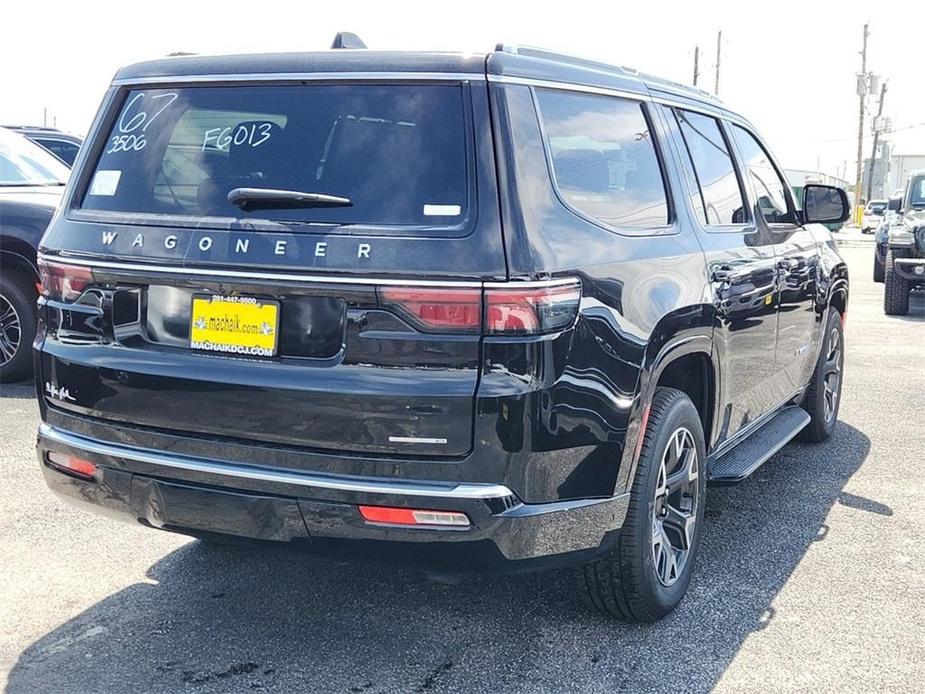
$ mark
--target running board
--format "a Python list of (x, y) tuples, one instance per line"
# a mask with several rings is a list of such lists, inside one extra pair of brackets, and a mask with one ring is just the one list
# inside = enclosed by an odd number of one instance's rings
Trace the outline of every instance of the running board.
[(708, 484), (715, 486), (734, 485), (746, 479), (800, 432), (810, 421), (810, 416), (802, 407), (790, 406), (783, 409), (743, 441), (718, 458), (709, 458), (708, 463)]

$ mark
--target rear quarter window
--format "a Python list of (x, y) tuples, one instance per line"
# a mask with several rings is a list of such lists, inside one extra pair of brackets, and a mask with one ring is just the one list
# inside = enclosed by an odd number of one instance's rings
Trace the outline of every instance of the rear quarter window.
[(548, 147), (552, 171), (559, 192), (565, 203), (583, 215), (617, 230), (637, 231), (668, 225), (669, 210), (664, 182), (650, 127), (640, 102), (616, 97), (589, 95), (556, 90), (538, 89), (536, 95)]
[[(463, 86), (458, 84), (316, 84), (203, 87), (128, 90), (115, 117), (81, 203), (82, 211), (270, 221), (289, 224), (375, 225), (425, 227), (461, 225), (468, 215), (470, 196), (467, 126)], [(228, 201), (229, 192), (240, 187), (320, 193), (350, 199), (351, 206), (244, 210)]]

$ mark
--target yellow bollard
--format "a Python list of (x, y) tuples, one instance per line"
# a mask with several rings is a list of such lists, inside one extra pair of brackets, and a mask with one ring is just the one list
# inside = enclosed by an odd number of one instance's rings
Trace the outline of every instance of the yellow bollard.
[(856, 209), (855, 214), (854, 224), (857, 226), (861, 226), (863, 219), (864, 205), (857, 205)]

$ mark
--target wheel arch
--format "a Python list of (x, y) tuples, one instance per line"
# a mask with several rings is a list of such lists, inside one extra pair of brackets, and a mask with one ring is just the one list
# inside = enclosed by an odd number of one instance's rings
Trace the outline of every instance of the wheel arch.
[(29, 274), (37, 281), (39, 276), (36, 259), (36, 252), (28, 243), (17, 238), (5, 236), (0, 236), (0, 267), (10, 267)]
[(636, 395), (630, 416), (615, 492), (627, 491), (632, 484), (645, 421), (657, 387), (667, 385), (681, 390), (689, 395), (700, 415), (708, 445), (718, 403), (720, 370), (713, 347), (713, 335), (715, 311), (712, 305), (701, 305), (676, 311), (664, 317), (652, 332), (644, 353)]
[(849, 287), (847, 277), (835, 280), (829, 293), (828, 307), (836, 310), (844, 322), (847, 312)]

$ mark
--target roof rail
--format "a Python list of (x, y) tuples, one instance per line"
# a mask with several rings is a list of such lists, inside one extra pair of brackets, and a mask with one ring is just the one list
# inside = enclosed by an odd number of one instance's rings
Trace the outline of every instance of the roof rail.
[(13, 130), (24, 130), (39, 131), (53, 133), (58, 133), (62, 132), (59, 128), (50, 126), (36, 126), (12, 124), (0, 124), (1, 127)]
[(548, 60), (560, 63), (585, 67), (620, 73), (631, 76), (636, 76), (640, 73), (634, 68), (623, 66), (619, 66), (574, 55), (534, 46), (498, 43), (495, 50), (499, 52)]
[(510, 44), (498, 43), (495, 50), (499, 52), (547, 60), (563, 64), (589, 68), (636, 78), (657, 87), (663, 86), (673, 90), (691, 94), (699, 98), (721, 103), (719, 97), (712, 93), (697, 87), (677, 82), (642, 72), (632, 67), (615, 65), (574, 55), (538, 47)]

